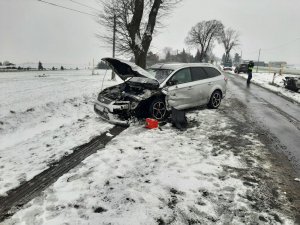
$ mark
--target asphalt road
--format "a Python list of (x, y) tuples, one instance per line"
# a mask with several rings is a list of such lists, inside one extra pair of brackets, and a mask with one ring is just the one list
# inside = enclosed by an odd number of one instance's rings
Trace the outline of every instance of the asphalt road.
[(254, 84), (247, 87), (245, 79), (228, 73), (229, 78), (227, 98), (235, 98), (242, 102), (247, 106), (247, 110), (260, 127), (268, 131), (274, 143), (280, 151), (286, 155), (294, 168), (296, 173), (300, 175), (300, 104), (293, 103), (278, 95)]

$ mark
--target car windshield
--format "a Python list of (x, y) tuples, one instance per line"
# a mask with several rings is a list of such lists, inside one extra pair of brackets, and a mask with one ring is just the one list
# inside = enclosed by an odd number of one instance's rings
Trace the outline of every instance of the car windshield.
[(148, 69), (147, 71), (154, 76), (156, 80), (158, 80), (160, 84), (164, 82), (169, 75), (174, 71), (170, 69)]
[(226, 63), (225, 62), (224, 67), (232, 67), (232, 64), (228, 63)]

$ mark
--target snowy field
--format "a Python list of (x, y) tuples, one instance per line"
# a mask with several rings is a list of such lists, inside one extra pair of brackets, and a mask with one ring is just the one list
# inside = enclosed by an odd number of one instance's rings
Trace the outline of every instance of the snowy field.
[[(105, 71), (96, 71), (99, 75), (91, 76), (91, 71), (54, 71), (32, 72), (0, 73), (0, 88), (1, 92), (0, 97), (0, 195), (4, 195), (9, 190), (17, 186), (22, 182), (30, 179), (47, 168), (49, 164), (72, 152), (72, 148), (89, 141), (93, 136), (98, 135), (112, 126), (98, 119), (93, 110), (93, 102), (96, 98), (97, 94), (100, 90)], [(118, 82), (110, 81), (110, 73), (108, 72), (105, 80), (105, 86), (116, 84)], [(44, 73), (47, 77), (38, 77)]]
[[(251, 81), (252, 82), (264, 87), (268, 89), (278, 93), (283, 96), (287, 97), (296, 102), (300, 103), (300, 91), (296, 92), (291, 91), (285, 88), (284, 85), (283, 78), (284, 80), (286, 76), (295, 77), (299, 77), (299, 75), (294, 75), (284, 74), (280, 76), (277, 74), (275, 77), (274, 81), (275, 85), (271, 85), (270, 83), (272, 82), (273, 78), (273, 73), (253, 73), (253, 77)], [(247, 74), (243, 73), (237, 74), (247, 79)], [(236, 74), (232, 72), (233, 74), (238, 75)]]

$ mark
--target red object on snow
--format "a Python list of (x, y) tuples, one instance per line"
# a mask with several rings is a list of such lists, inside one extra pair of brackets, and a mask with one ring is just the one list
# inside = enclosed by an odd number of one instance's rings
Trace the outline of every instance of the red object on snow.
[(157, 120), (149, 118), (146, 118), (146, 128), (149, 129), (153, 129), (158, 128), (158, 126), (159, 122)]

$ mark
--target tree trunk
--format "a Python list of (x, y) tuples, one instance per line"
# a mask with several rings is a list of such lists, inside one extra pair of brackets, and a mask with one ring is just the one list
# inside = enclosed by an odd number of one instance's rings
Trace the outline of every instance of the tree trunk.
[(225, 62), (228, 62), (229, 60), (229, 52), (226, 52), (225, 58)]
[(205, 52), (203, 51), (201, 51), (200, 54), (200, 60), (201, 64), (203, 61), (205, 56)]
[(139, 66), (144, 69), (146, 69), (146, 58), (147, 54), (144, 52), (139, 52), (141, 51), (137, 52), (134, 53), (135, 57), (135, 64)]

